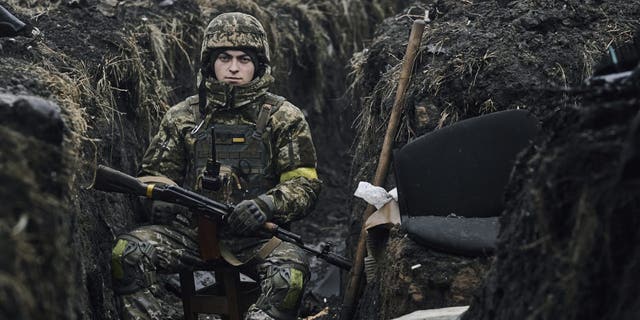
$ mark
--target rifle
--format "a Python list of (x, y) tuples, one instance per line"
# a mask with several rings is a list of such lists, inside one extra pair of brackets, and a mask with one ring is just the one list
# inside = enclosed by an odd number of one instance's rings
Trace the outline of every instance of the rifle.
[[(177, 186), (171, 185), (145, 184), (134, 177), (109, 167), (99, 165), (96, 172), (96, 177), (92, 188), (100, 191), (121, 193), (142, 196), (155, 200), (159, 200), (185, 206), (191, 211), (213, 220), (221, 218), (224, 223), (226, 216), (234, 210), (234, 206), (221, 203), (199, 194)], [(279, 239), (294, 244), (313, 255), (345, 270), (351, 270), (351, 263), (345, 258), (332, 252), (333, 246), (329, 244), (321, 246), (320, 250), (305, 244), (300, 235), (281, 228), (273, 222), (265, 222), (263, 228)]]

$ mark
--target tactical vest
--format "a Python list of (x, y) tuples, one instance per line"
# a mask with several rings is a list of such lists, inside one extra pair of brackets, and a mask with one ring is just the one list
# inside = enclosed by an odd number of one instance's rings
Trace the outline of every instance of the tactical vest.
[[(193, 97), (188, 103), (192, 105), (196, 126), (191, 133), (195, 141), (193, 145), (193, 154), (188, 175), (188, 181), (195, 191), (221, 202), (230, 203), (237, 203), (245, 199), (251, 199), (265, 192), (277, 184), (278, 178), (271, 169), (273, 150), (271, 143), (271, 128), (267, 126), (269, 118), (286, 101), (283, 97), (267, 94), (255, 120), (255, 124), (232, 125), (216, 123), (215, 115), (209, 115), (203, 118), (198, 106), (197, 97)], [(212, 158), (212, 126), (214, 126), (216, 155), (217, 161), (221, 164), (220, 175), (221, 187), (219, 191), (204, 190), (201, 183), (206, 165), (208, 160)]]

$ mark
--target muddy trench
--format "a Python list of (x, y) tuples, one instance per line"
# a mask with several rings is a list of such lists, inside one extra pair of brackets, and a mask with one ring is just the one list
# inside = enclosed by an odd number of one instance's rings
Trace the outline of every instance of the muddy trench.
[[(71, 1), (0, 0), (0, 5), (39, 30), (37, 34), (0, 37), (0, 315), (0, 319), (118, 319), (112, 290), (109, 266), (114, 237), (147, 221), (134, 197), (98, 192), (89, 188), (97, 164), (104, 164), (134, 175), (144, 151), (167, 109), (193, 93), (202, 29), (213, 16), (226, 11), (244, 11), (264, 22), (270, 41), (276, 85), (273, 91), (302, 108), (312, 129), (318, 155), (318, 172), (325, 185), (311, 216), (292, 227), (312, 244), (335, 243), (338, 252), (350, 257), (354, 252), (365, 202), (352, 196), (358, 181), (372, 181), (412, 21), (430, 15), (407, 94), (405, 112), (394, 144), (399, 147), (422, 135), (478, 115), (512, 109), (528, 109), (540, 122), (541, 132), (519, 157), (506, 187), (497, 252), (491, 256), (468, 258), (425, 248), (410, 240), (401, 228), (391, 228), (373, 283), (365, 284), (353, 319), (392, 319), (416, 310), (471, 305), (463, 319), (636, 319), (640, 314), (640, 302), (634, 283), (638, 283), (638, 176), (637, 171), (639, 79), (617, 86), (585, 87), (583, 81), (591, 75), (609, 46), (628, 43), (640, 25), (640, 1), (453, 1), (224, 0), (128, 1), (89, 0)], [(337, 319), (346, 275), (321, 260), (312, 259), (312, 283), (299, 316), (312, 316), (329, 306), (329, 314), (315, 319)], [(391, 172), (384, 187), (389, 190), (396, 185)], [(164, 279), (170, 287), (175, 279)]]
[[(347, 174), (350, 161), (349, 149), (353, 134), (351, 127), (353, 113), (345, 97), (347, 64), (353, 51), (363, 49), (362, 41), (372, 33), (375, 23), (399, 9), (401, 3), (378, 1), (339, 2), (269, 1), (177, 1), (169, 6), (160, 6), (152, 1), (4, 1), (0, 3), (18, 18), (35, 26), (41, 32), (36, 36), (1, 37), (0, 90), (2, 94), (2, 177), (0, 185), (3, 203), (1, 246), (6, 253), (0, 269), (0, 319), (58, 318), (63, 319), (117, 319), (111, 287), (109, 260), (114, 237), (147, 220), (132, 197), (89, 190), (96, 164), (104, 164), (131, 174), (136, 173), (142, 154), (168, 107), (195, 93), (195, 73), (203, 28), (212, 17), (227, 11), (242, 11), (254, 15), (265, 24), (273, 50), (273, 68), (277, 83), (274, 93), (283, 95), (303, 109), (311, 126), (319, 152), (318, 171), (326, 185), (315, 210), (304, 224), (293, 225), (294, 231), (302, 233), (312, 243), (335, 242), (343, 254), (347, 249), (340, 244), (349, 210), (343, 204), (349, 197)], [(302, 314), (318, 312), (339, 289), (333, 286), (321, 296), (310, 295)], [(331, 267), (313, 260), (314, 283)]]

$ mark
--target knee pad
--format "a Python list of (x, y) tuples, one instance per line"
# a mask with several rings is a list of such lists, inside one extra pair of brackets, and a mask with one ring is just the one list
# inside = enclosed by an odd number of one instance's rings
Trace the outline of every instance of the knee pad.
[(114, 292), (118, 294), (127, 294), (135, 292), (148, 287), (156, 282), (156, 274), (153, 262), (155, 259), (155, 247), (149, 243), (141, 240), (131, 235), (123, 235), (118, 237), (116, 244), (112, 251), (112, 258), (111, 262), (113, 283)]
[(268, 273), (261, 285), (263, 293), (256, 303), (256, 306), (271, 316), (277, 319), (296, 319), (298, 311), (310, 274), (306, 266), (292, 263), (284, 263), (270, 266)]

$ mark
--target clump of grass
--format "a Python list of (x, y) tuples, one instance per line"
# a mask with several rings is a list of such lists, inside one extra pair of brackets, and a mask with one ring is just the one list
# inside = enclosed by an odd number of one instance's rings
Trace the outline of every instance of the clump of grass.
[(162, 20), (162, 28), (150, 22), (147, 26), (149, 33), (150, 43), (151, 49), (157, 65), (160, 69), (159, 71), (160, 77), (164, 78), (168, 77), (175, 78), (175, 67), (173, 62), (179, 59), (185, 59), (189, 65), (193, 64), (191, 57), (190, 57), (184, 37), (183, 26), (175, 17), (169, 20)]
[[(191, 68), (193, 64), (191, 59), (189, 46), (184, 39), (193, 40), (185, 37), (185, 30), (187, 26), (175, 19), (168, 19), (153, 23), (149, 22), (135, 27), (121, 35), (120, 49), (118, 54), (106, 57), (101, 72), (101, 76), (97, 82), (97, 91), (101, 93), (110, 106), (127, 103), (116, 108), (108, 109), (113, 117), (105, 117), (111, 122), (120, 113), (112, 111), (116, 109), (133, 112), (144, 120), (144, 125), (150, 137), (155, 133), (153, 129), (168, 108), (171, 90), (165, 80), (176, 77), (178, 63), (182, 66), (187, 65)], [(190, 69), (189, 74), (194, 71)]]
[[(42, 60), (40, 64), (36, 64), (32, 65), (33, 73), (40, 75), (40, 80), (44, 82), (52, 94), (52, 97), (61, 107), (66, 126), (71, 130), (68, 131), (73, 145), (69, 150), (75, 150), (83, 140), (88, 140), (87, 134), (89, 127), (86, 112), (86, 108), (82, 103), (89, 98), (98, 102), (103, 101), (97, 97), (91, 84), (91, 77), (86, 66), (81, 62), (75, 62), (69, 57), (61, 52), (53, 50), (44, 43), (38, 42), (37, 49), (41, 55), (48, 58)], [(60, 65), (64, 66), (63, 71), (60, 70)], [(101, 106), (108, 107), (103, 104)]]
[(5, 3), (9, 6), (14, 10), (19, 13), (27, 15), (33, 18), (46, 14), (52, 10), (57, 9), (61, 1), (52, 1), (30, 0), (5, 0)]

